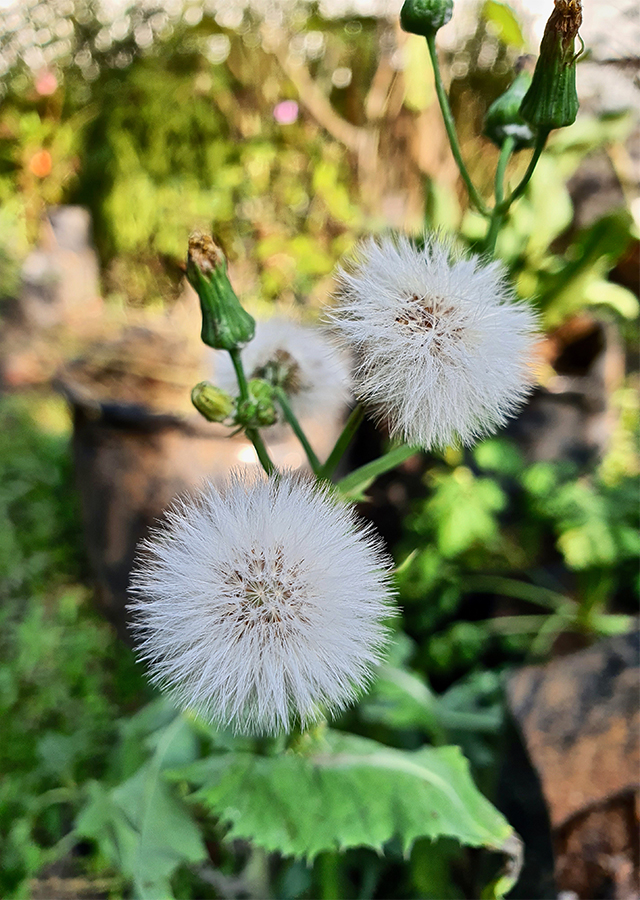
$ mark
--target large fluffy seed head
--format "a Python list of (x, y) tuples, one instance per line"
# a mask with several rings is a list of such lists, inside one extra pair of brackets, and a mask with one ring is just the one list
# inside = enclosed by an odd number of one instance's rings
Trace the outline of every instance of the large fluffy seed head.
[(454, 443), (470, 444), (481, 435), (493, 432), (518, 410), (532, 386), (531, 359), (537, 324), (535, 314), (527, 305), (515, 301), (501, 264), (455, 254), (450, 243), (432, 236), (421, 250), (405, 237), (365, 241), (351, 269), (340, 271), (340, 304), (329, 314), (345, 344), (355, 352), (357, 369), (354, 378), (355, 395), (371, 405), (377, 415), (388, 422), (393, 434), (424, 448), (441, 447)]
[(370, 528), (359, 525), (351, 508), (337, 504), (329, 492), (290, 473), (250, 480), (236, 472), (221, 493), (210, 483), (197, 498), (180, 500), (167, 514), (166, 525), (145, 541), (132, 580), (132, 609), (139, 656), (147, 662), (152, 681), (171, 691), (178, 703), (221, 725), (248, 732), (271, 733), (312, 721), (325, 712), (336, 712), (350, 703), (367, 681), (387, 636), (383, 621), (390, 613), (390, 563)]
[[(256, 337), (241, 350), (243, 364), (247, 378), (265, 378), (283, 387), (298, 418), (313, 416), (334, 416), (340, 413), (350, 396), (350, 378), (347, 365), (340, 352), (320, 329), (302, 325), (281, 317), (256, 322)], [(226, 354), (217, 354), (216, 383), (232, 394), (238, 393), (235, 373)]]

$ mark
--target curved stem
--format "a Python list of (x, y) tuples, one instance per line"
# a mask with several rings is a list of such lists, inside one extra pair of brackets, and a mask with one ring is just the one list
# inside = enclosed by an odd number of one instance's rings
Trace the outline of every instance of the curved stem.
[(435, 87), (452, 153), (468, 192), (469, 199), (482, 215), (488, 217), (490, 212), (474, 185), (462, 157), (456, 131), (455, 125), (448, 98), (442, 79), (435, 44), (435, 32), (426, 38), (434, 73)]
[(504, 184), (506, 168), (515, 146), (515, 141), (513, 137), (507, 137), (502, 146), (496, 170), (495, 181), (495, 205), (492, 211), (491, 218), (483, 246), (483, 252), (490, 256), (494, 254), (497, 238), (507, 213), (501, 210), (501, 205), (504, 200)]
[(309, 442), (294, 412), (289, 403), (288, 396), (281, 387), (277, 387), (274, 392), (275, 396), (283, 411), (285, 418), (291, 427), (304, 450), (314, 475), (318, 476), (321, 469), (321, 464)]
[(547, 140), (549, 132), (548, 130), (543, 130), (538, 135), (531, 160), (523, 178), (511, 194), (507, 198), (503, 200), (500, 206), (504, 208), (504, 213), (508, 210), (512, 203), (523, 194), (532, 176)]
[[(276, 469), (269, 456), (266, 446), (257, 428), (246, 428), (244, 432), (253, 445), (260, 463), (267, 474), (270, 474)], [(240, 352), (237, 348), (228, 351), (236, 374), (240, 396), (241, 400), (247, 400), (249, 396), (248, 391), (248, 386), (242, 363)]]
[(362, 405), (358, 403), (351, 413), (329, 456), (319, 472), (319, 476), (325, 479), (331, 479), (341, 459), (363, 420), (364, 416), (364, 411)]

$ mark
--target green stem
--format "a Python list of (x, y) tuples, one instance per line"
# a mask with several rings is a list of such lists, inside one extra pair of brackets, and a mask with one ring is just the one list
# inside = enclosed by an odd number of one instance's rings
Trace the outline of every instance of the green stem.
[(513, 202), (523, 194), (532, 176), (544, 147), (545, 147), (549, 132), (548, 130), (544, 130), (539, 133), (534, 147), (534, 151), (525, 174), (520, 182), (510, 195), (499, 204), (505, 212), (509, 209)]
[(291, 427), (303, 448), (314, 475), (318, 476), (321, 470), (321, 464), (310, 444), (294, 412), (290, 405), (288, 397), (284, 390), (280, 387), (276, 387), (274, 393), (283, 411), (285, 418)]
[(249, 396), (248, 390), (248, 386), (242, 363), (241, 356), (239, 349), (235, 348), (228, 351), (235, 371), (241, 400), (247, 400)]
[(348, 446), (353, 438), (364, 418), (364, 411), (362, 405), (358, 404), (351, 413), (329, 456), (319, 472), (319, 477), (326, 479), (331, 479)]
[(501, 210), (501, 205), (504, 200), (504, 185), (506, 168), (515, 146), (515, 138), (507, 137), (502, 146), (496, 170), (495, 181), (495, 205), (491, 214), (491, 218), (483, 246), (483, 252), (490, 256), (494, 255), (497, 238), (507, 213)]
[(486, 217), (490, 216), (490, 211), (479, 194), (473, 183), (463, 160), (457, 136), (454, 119), (451, 110), (447, 94), (443, 84), (435, 44), (435, 32), (426, 37), (427, 44), (433, 67), (436, 91), (452, 153), (468, 192), (470, 201), (475, 205), (479, 212)]
[[(248, 428), (244, 430), (247, 437), (253, 445), (260, 463), (267, 474), (271, 474), (275, 469), (274, 465), (270, 458), (265, 444), (259, 432), (256, 428)], [(228, 351), (236, 374), (241, 400), (246, 401), (249, 397), (248, 386), (242, 363), (241, 356), (239, 349), (235, 348)]]
[(337, 900), (344, 896), (341, 886), (341, 880), (340, 859), (339, 854), (335, 851), (325, 851), (317, 856), (317, 870), (319, 878), (320, 896), (322, 900)]

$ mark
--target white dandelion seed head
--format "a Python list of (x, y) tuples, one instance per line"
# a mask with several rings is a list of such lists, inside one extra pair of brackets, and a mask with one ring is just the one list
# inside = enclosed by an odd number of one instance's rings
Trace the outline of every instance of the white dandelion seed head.
[(371, 405), (377, 417), (388, 421), (392, 434), (423, 448), (444, 447), (457, 442), (467, 445), (500, 427), (517, 411), (532, 388), (531, 356), (537, 328), (536, 314), (526, 304), (515, 301), (502, 264), (475, 256), (465, 257), (455, 251), (451, 242), (436, 236), (429, 237), (421, 250), (404, 235), (364, 241), (352, 267), (339, 272), (339, 305), (328, 313), (342, 340), (355, 354), (354, 390), (359, 399)]
[[(288, 395), (293, 410), (297, 417), (302, 419), (312, 416), (336, 417), (350, 399), (350, 379), (349, 368), (342, 354), (331, 342), (321, 329), (302, 325), (281, 316), (256, 322), (255, 338), (240, 351), (247, 378), (268, 378), (276, 369), (281, 386)], [(227, 354), (219, 353), (216, 358), (216, 383), (234, 396), (237, 392), (237, 384), (234, 371)]]
[(170, 692), (179, 705), (193, 709), (212, 722), (250, 733), (273, 733), (313, 721), (325, 713), (337, 712), (353, 701), (366, 683), (386, 641), (385, 618), (391, 614), (390, 562), (372, 528), (359, 523), (351, 507), (338, 504), (330, 492), (289, 472), (263, 479), (234, 472), (222, 493), (209, 483), (197, 498), (180, 500), (168, 511), (166, 524), (145, 541), (131, 581), (133, 624), (139, 658), (146, 661), (152, 681)]

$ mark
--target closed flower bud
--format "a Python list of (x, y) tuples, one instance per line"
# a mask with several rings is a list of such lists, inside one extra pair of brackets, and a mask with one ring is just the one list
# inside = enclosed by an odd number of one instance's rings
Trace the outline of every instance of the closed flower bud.
[(194, 407), (210, 422), (222, 422), (230, 417), (234, 407), (234, 400), (227, 392), (220, 389), (208, 382), (201, 382), (192, 389), (191, 398)]
[(536, 128), (545, 131), (570, 125), (575, 121), (579, 105), (576, 88), (576, 63), (575, 42), (582, 20), (582, 0), (554, 0), (554, 10), (547, 23), (540, 48), (540, 53), (531, 84), (520, 106), (520, 113), (523, 119)]
[(277, 415), (273, 399), (273, 386), (262, 379), (251, 379), (248, 383), (248, 399), (238, 402), (237, 411), (235, 417), (237, 424), (247, 427), (265, 427), (275, 424)]
[(484, 134), (500, 148), (510, 136), (515, 142), (514, 149), (518, 150), (532, 145), (535, 140), (535, 131), (524, 121), (519, 112), (521, 102), (531, 83), (531, 74), (524, 70), (517, 75), (509, 88), (491, 104), (486, 114), (484, 124)]
[(407, 32), (427, 37), (434, 34), (451, 19), (453, 8), (453, 0), (405, 0), (400, 15), (400, 25)]
[(223, 253), (210, 236), (196, 232), (190, 236), (187, 266), (187, 277), (199, 296), (202, 314), (202, 325), (201, 338), (204, 343), (216, 349), (233, 350), (244, 346), (252, 339), (255, 331), (255, 321), (242, 307), (229, 281), (226, 260)]

